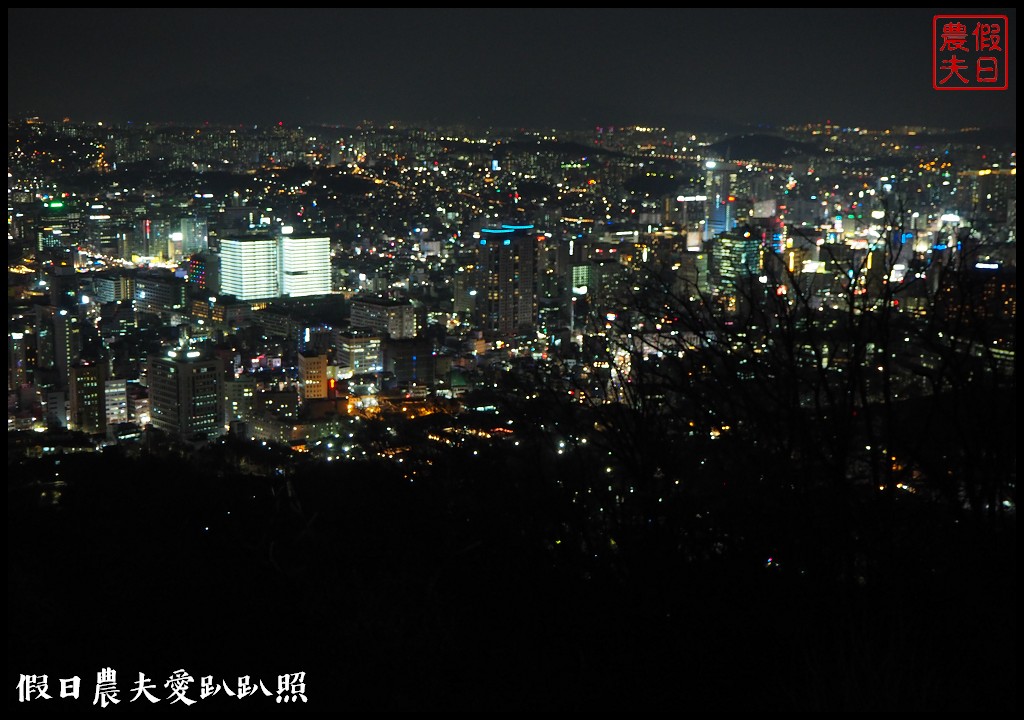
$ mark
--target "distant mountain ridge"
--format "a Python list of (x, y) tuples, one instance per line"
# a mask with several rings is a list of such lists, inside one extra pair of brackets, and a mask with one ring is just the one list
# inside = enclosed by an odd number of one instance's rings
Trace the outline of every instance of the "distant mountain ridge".
[(720, 141), (709, 146), (706, 154), (734, 160), (756, 159), (771, 162), (779, 162), (801, 156), (817, 156), (821, 154), (820, 150), (812, 144), (790, 140), (779, 136), (760, 134), (748, 134)]

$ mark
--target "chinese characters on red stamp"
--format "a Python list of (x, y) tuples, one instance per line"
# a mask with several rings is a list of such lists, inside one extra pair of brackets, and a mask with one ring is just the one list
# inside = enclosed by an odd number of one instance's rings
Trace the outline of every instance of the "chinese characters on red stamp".
[(1005, 15), (936, 15), (933, 19), (933, 87), (937, 90), (1006, 90), (1008, 86), (1008, 21)]

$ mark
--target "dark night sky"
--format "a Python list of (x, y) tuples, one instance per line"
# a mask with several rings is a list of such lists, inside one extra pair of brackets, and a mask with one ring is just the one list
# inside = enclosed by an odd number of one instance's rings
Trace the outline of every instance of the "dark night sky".
[(931, 18), (942, 10), (855, 10), (521, 9), (517, 10), (299, 9), (129, 10), (123, 9), (8, 9), (8, 115), (32, 114), (86, 120), (349, 123), (364, 119), (414, 122), (457, 121), (514, 126), (584, 127), (599, 124), (650, 124), (676, 128), (831, 120), (846, 125), (1015, 126), (1015, 11), (989, 10), (1009, 15), (1010, 89), (1004, 92), (935, 92), (931, 86)]

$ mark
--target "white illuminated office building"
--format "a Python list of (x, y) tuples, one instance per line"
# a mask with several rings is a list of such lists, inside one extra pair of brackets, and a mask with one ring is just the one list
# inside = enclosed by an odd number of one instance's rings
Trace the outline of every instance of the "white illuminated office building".
[(280, 282), (279, 239), (272, 237), (251, 237), (247, 238), (226, 238), (222, 240), (220, 254), (221, 294), (233, 296), (242, 301), (273, 298), (280, 296)]
[(296, 237), (284, 235), (280, 237), (225, 238), (221, 242), (221, 294), (233, 296), (243, 301), (287, 297), (304, 297), (331, 293), (331, 273), (330, 240), (326, 237)]
[(331, 272), (330, 241), (329, 237), (303, 237), (282, 236), (280, 240), (281, 283), (280, 287), (281, 295), (288, 297), (301, 297), (327, 294), (331, 293)]

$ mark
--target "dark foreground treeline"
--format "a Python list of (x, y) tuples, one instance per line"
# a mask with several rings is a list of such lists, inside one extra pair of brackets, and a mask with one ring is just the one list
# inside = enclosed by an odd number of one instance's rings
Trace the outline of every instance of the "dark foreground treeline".
[[(103, 457), (9, 462), (8, 527), (8, 694), (14, 704), (19, 674), (48, 674), (54, 700), (32, 703), (33, 708), (90, 708), (97, 670), (115, 667), (125, 708), (138, 672), (145, 672), (165, 699), (164, 680), (181, 667), (197, 679), (189, 695), (198, 699), (201, 675), (235, 684), (242, 674), (262, 679), (272, 693), (279, 674), (306, 671), (307, 709), (608, 710), (1010, 709), (1016, 706), (1015, 522), (1003, 517), (997, 526), (930, 501), (860, 506), (857, 538), (879, 552), (857, 553), (849, 564), (805, 561), (845, 552), (829, 529), (830, 498), (792, 508), (734, 490), (728, 522), (684, 541), (664, 522), (620, 524), (604, 534), (579, 515), (567, 489), (588, 483), (585, 463), (550, 464), (531, 449), (438, 454), (410, 482), (396, 464), (356, 463), (298, 468), (287, 478), (236, 475), (222, 448), (184, 459)], [(272, 698), (225, 699), (224, 692), (195, 708), (278, 708)], [(58, 677), (82, 676), (82, 699), (60, 701)], [(66, 483), (55, 505), (49, 482), (57, 471)], [(788, 555), (766, 557), (772, 547), (789, 548)]]

